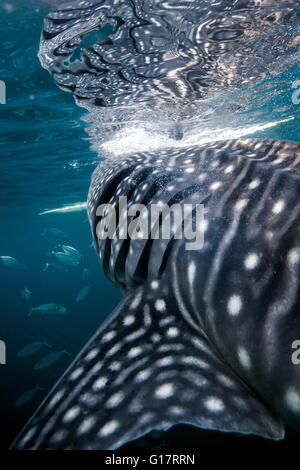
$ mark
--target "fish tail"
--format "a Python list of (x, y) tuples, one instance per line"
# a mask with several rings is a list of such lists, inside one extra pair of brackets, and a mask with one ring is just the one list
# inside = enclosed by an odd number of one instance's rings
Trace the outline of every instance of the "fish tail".
[(44, 272), (48, 269), (49, 265), (49, 263), (46, 263), (45, 268), (44, 266), (43, 272)]
[(29, 305), (31, 309), (29, 313), (28, 312), (28, 317), (32, 316), (32, 312), (33, 313), (35, 309), (29, 304)]

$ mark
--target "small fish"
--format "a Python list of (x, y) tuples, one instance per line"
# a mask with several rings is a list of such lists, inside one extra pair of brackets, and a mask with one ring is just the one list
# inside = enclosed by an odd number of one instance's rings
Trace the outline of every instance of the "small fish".
[(59, 229), (54, 227), (49, 227), (51, 228), (46, 227), (43, 232), (42, 235), (43, 236), (47, 235), (47, 234), (55, 238), (59, 239), (64, 240), (68, 239), (68, 235), (63, 231)]
[(53, 347), (46, 342), (38, 341), (36, 341), (29, 344), (24, 347), (17, 353), (17, 357), (24, 357), (32, 355), (38, 351), (45, 346), (49, 348)]
[(16, 259), (12, 257), (8, 256), (0, 256), (0, 258), (5, 265), (13, 269), (18, 270), (22, 270), (26, 269), (25, 265)]
[(79, 302), (85, 300), (85, 299), (89, 292), (89, 287), (86, 286), (81, 289), (77, 295), (76, 300), (76, 302)]
[(37, 391), (43, 390), (40, 386), (36, 386), (36, 387), (25, 392), (15, 401), (14, 406), (17, 407), (21, 406), (27, 403), (33, 398)]
[(76, 203), (68, 205), (64, 205), (64, 206), (52, 209), (44, 210), (43, 211), (39, 213), (39, 215), (43, 215), (57, 213), (71, 213), (75, 212), (82, 211), (86, 210), (87, 205), (86, 202), (80, 202)]
[(56, 262), (51, 262), (53, 263), (46, 263), (45, 267), (43, 269), (44, 272), (49, 270), (49, 271), (57, 273), (61, 273), (65, 274), (69, 273), (69, 272), (68, 268), (60, 263)]
[(78, 259), (82, 260), (83, 256), (82, 255), (78, 250), (73, 247), (65, 245), (61, 245), (61, 247), (64, 253), (68, 254), (73, 257)]
[(38, 361), (34, 366), (34, 370), (38, 370), (51, 366), (51, 365), (59, 360), (61, 356), (65, 354), (71, 356), (71, 354), (67, 351), (64, 348), (64, 350), (57, 352), (52, 352), (48, 354)]
[(90, 276), (90, 272), (88, 268), (83, 268), (82, 275), (82, 279), (83, 281), (87, 281), (88, 280)]
[(81, 260), (68, 254), (64, 252), (56, 252), (58, 253), (53, 253), (56, 257), (59, 262), (66, 265), (74, 267), (76, 267), (80, 266), (81, 262)]
[(28, 315), (29, 316), (30, 316), (35, 312), (40, 314), (41, 315), (60, 315), (65, 314), (67, 313), (67, 309), (63, 306), (58, 304), (44, 304), (37, 307), (33, 307)]
[(21, 295), (22, 299), (23, 299), (28, 302), (30, 301), (31, 295), (31, 291), (26, 287), (22, 290)]

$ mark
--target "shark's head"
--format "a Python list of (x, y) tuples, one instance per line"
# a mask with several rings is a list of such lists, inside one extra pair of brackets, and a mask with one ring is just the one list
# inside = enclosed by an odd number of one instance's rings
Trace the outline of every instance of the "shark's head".
[[(13, 447), (21, 449), (114, 449), (154, 429), (167, 429), (178, 422), (190, 423), (200, 428), (282, 439), (286, 424), (300, 431), (300, 318), (299, 313), (300, 233), (299, 229), (300, 157), (298, 143), (248, 139), (224, 139), (215, 132), (203, 141), (197, 133), (185, 135), (186, 123), (194, 124), (195, 110), (203, 105), (203, 98), (229, 85), (236, 89), (260, 78), (272, 75), (280, 53), (278, 28), (285, 34), (280, 37), (290, 52), (281, 67), (298, 58), (291, 26), (296, 21), (297, 9), (291, 13), (290, 1), (234, 2), (231, 8), (200, 1), (180, 2), (180, 9), (171, 2), (94, 1), (67, 2), (46, 18), (40, 49), (41, 63), (52, 72), (60, 87), (74, 92), (77, 102), (91, 110), (93, 138), (101, 133), (104, 124), (122, 135), (137, 121), (139, 130), (154, 130), (152, 146), (135, 153), (126, 148), (102, 162), (93, 175), (88, 201), (88, 211), (95, 246), (105, 273), (124, 292), (124, 298), (69, 368), (17, 439)], [(97, 33), (96, 43), (81, 46), (89, 33)], [(250, 55), (245, 54), (247, 48), (256, 47), (255, 68)], [(81, 50), (81, 59), (73, 59), (77, 47)], [(109, 25), (110, 37), (102, 28)], [(270, 16), (271, 6), (276, 18)]]

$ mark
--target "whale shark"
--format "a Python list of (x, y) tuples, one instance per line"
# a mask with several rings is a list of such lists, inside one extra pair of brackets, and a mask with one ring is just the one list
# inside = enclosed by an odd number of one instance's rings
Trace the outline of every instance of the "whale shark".
[[(156, 429), (166, 430), (180, 422), (204, 429), (255, 435), (274, 440), (284, 439), (286, 425), (300, 432), (300, 367), (292, 360), (300, 335), (300, 203), (300, 146), (297, 142), (247, 138), (221, 139), (189, 146), (179, 131), (169, 144), (151, 151), (131, 152), (104, 159), (93, 173), (87, 204), (88, 213), (95, 249), (105, 274), (123, 292), (123, 299), (87, 344), (46, 398), (12, 445), (12, 449), (115, 449)], [(246, 65), (239, 52), (251, 35), (243, 36), (242, 29), (255, 30), (255, 19), (269, 31), (274, 22), (278, 25), (283, 18), (289, 23), (297, 12), (289, 9), (291, 2), (217, 2), (213, 8), (209, 2), (154, 2), (94, 1), (68, 2), (49, 14), (45, 21), (40, 52), (41, 63), (52, 72), (59, 86), (73, 92), (79, 104), (95, 111), (101, 107), (100, 122), (105, 114), (118, 108), (139, 105), (153, 85), (153, 103), (161, 105), (159, 90), (167, 102), (174, 96), (181, 98), (185, 118), (192, 96), (199, 99), (212, 88), (237, 79), (225, 66), (231, 58), (246, 80)], [(188, 214), (197, 230), (203, 234), (203, 245), (188, 251), (185, 238), (176, 237), (175, 229), (166, 240), (159, 237), (124, 237), (116, 235), (124, 221), (137, 224), (142, 218), (143, 212), (129, 213), (128, 208), (140, 206), (150, 210), (154, 204), (180, 207), (202, 205), (205, 214), (198, 224), (195, 212)], [(114, 26), (116, 37), (85, 48), (81, 61), (68, 61), (88, 31), (98, 30), (109, 21)], [(106, 205), (115, 209), (117, 217), (108, 217), (98, 209)], [(269, 57), (254, 74), (264, 74), (274, 59)], [(140, 48), (133, 48), (129, 40), (116, 48), (116, 42), (130, 37)], [(164, 218), (161, 214), (156, 221), (157, 232), (162, 227)], [(270, 4), (279, 9), (270, 21)], [(192, 53), (191, 42), (199, 48)], [(198, 24), (192, 22), (196, 12)], [(112, 227), (113, 236), (106, 236)], [(127, 24), (133, 25), (130, 34)]]

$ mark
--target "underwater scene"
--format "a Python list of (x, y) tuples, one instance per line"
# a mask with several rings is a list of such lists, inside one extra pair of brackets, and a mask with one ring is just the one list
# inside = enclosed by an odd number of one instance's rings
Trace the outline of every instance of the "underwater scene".
[[(0, 398), (0, 449), (124, 449), (130, 451), (204, 448), (211, 445), (245, 445), (251, 449), (298, 448), (300, 436), (300, 78), (300, 4), (295, 0), (166, 0), (48, 0), (1, 0), (0, 111), (1, 126), (0, 195)], [(191, 249), (176, 235), (186, 221), (172, 222), (169, 237), (158, 238), (164, 217), (160, 212), (153, 225), (148, 206), (167, 204), (193, 208), (190, 227), (197, 242)], [(124, 200), (129, 207), (143, 205), (125, 216), (134, 226), (126, 239), (121, 234)], [(158, 232), (157, 237), (134, 232), (142, 214)], [(198, 204), (203, 206), (198, 225)], [(118, 239), (109, 236), (118, 229)]]

